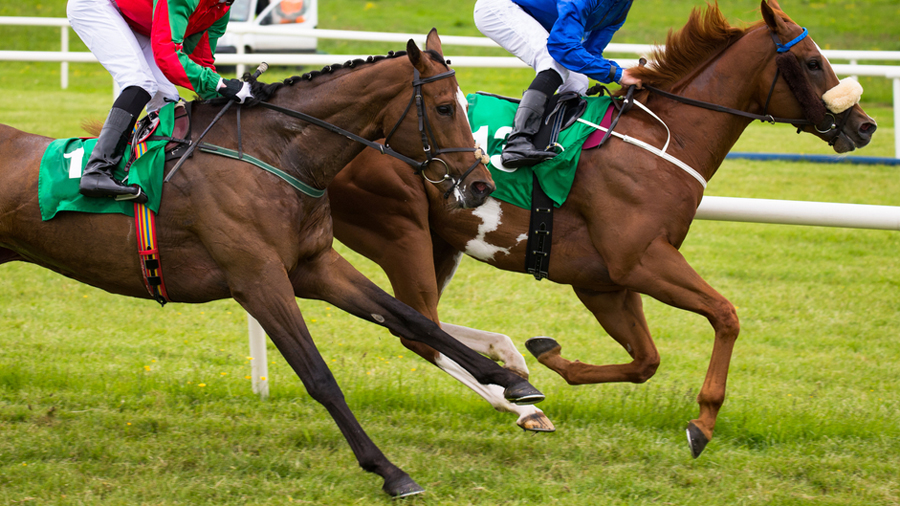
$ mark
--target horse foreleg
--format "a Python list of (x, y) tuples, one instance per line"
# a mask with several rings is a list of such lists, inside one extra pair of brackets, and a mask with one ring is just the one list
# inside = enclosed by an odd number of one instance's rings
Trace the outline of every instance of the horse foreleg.
[(441, 322), (442, 329), (456, 339), (475, 351), (483, 354), (495, 361), (502, 362), (506, 368), (528, 380), (529, 370), (522, 355), (507, 335), (448, 323)]
[(610, 269), (610, 273), (617, 272), (614, 282), (650, 296), (664, 303), (705, 316), (715, 330), (715, 338), (710, 362), (704, 383), (698, 395), (700, 413), (698, 418), (690, 422), (687, 432), (692, 454), (695, 458), (701, 453), (712, 436), (718, 412), (724, 402), (728, 369), (734, 346), (739, 333), (739, 322), (734, 306), (701, 278), (687, 262), (676, 248), (664, 239), (660, 238), (653, 241), (647, 248), (644, 255), (628, 269)]
[(607, 333), (627, 351), (633, 360), (629, 364), (593, 365), (565, 359), (561, 354), (561, 347), (552, 338), (542, 337), (530, 339), (526, 345), (541, 363), (556, 372), (572, 385), (618, 382), (643, 383), (653, 376), (659, 364), (659, 355), (651, 337), (644, 314), (640, 294), (629, 290), (622, 290), (611, 292), (600, 292), (576, 288), (575, 291), (579, 298), (592, 313)]
[(262, 275), (255, 277), (256, 281), (244, 283), (233, 280), (231, 284), (234, 297), (249, 313), (255, 317), (289, 364), (300, 378), (311, 397), (323, 405), (332, 417), (348, 442), (359, 464), (364, 470), (378, 474), (384, 479), (383, 490), (394, 497), (399, 497), (421, 493), (423, 489), (404, 472), (385, 457), (364, 431), (352, 413), (334, 377), (313, 342), (283, 271), (268, 276)]
[(456, 363), (471, 374), (480, 383), (486, 385), (498, 385), (504, 388), (504, 397), (511, 402), (518, 404), (531, 404), (543, 400), (544, 396), (524, 379), (472, 350), (440, 329), (438, 325), (407, 305), (392, 297), (366, 278), (335, 251), (331, 250), (292, 279), (296, 295), (300, 297), (316, 298), (325, 300), (356, 316), (383, 326), (396, 335), (408, 340), (426, 344)]

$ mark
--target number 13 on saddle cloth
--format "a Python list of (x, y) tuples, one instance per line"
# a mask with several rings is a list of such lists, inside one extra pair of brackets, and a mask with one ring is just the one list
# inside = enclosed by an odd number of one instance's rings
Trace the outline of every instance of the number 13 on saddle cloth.
[[(512, 169), (503, 167), (500, 157), (506, 138), (511, 131), (517, 103), (494, 95), (477, 93), (468, 95), (468, 117), (476, 142), (487, 150), (490, 160), (488, 167), (496, 184), (492, 197), (525, 209), (531, 209), (533, 174), (536, 174), (542, 188), (557, 208), (564, 203), (570, 191), (583, 145), (591, 134), (599, 131), (578, 121), (560, 132), (557, 142), (562, 148), (557, 156), (531, 167)], [(587, 107), (581, 117), (590, 122), (600, 125), (611, 104), (610, 96), (596, 97), (583, 97), (587, 102)]]

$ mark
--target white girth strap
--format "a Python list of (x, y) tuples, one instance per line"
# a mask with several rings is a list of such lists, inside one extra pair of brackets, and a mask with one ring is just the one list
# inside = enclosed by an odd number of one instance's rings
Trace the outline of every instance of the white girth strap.
[(614, 131), (610, 132), (605, 128), (601, 126), (580, 118), (577, 121), (602, 131), (608, 132), (612, 135), (621, 139), (625, 142), (639, 147), (648, 151), (666, 160), (680, 168), (697, 180), (705, 190), (707, 186), (707, 182), (703, 176), (697, 171), (681, 161), (666, 152), (670, 139), (671, 135), (667, 125), (657, 116), (639, 101), (635, 100), (634, 103), (661, 123), (667, 129), (667, 139), (665, 144), (661, 150), (645, 142)]

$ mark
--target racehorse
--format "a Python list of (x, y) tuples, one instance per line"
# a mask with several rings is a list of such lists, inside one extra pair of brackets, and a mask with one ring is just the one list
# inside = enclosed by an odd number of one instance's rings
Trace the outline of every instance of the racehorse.
[[(363, 319), (379, 324), (405, 339), (426, 342), (486, 384), (499, 385), (512, 402), (536, 402), (543, 398), (526, 380), (469, 349), (440, 330), (438, 325), (373, 285), (334, 250), (329, 198), (304, 195), (273, 175), (240, 161), (198, 151), (165, 186), (157, 220), (160, 260), (169, 298), (174, 302), (197, 303), (232, 297), (259, 321), (313, 398), (325, 406), (346, 438), (361, 467), (384, 478), (383, 490), (395, 497), (423, 491), (407, 474), (388, 460), (364, 432), (347, 405), (336, 382), (313, 342), (294, 297), (321, 299)], [(263, 102), (254, 107), (236, 107), (209, 131), (206, 142), (239, 150), (278, 168), (309, 187), (322, 191), (364, 146), (361, 142), (388, 137), (391, 145), (381, 149), (404, 159), (432, 181), (448, 207), (472, 207), (484, 202), (494, 185), (475, 147), (456, 80), (442, 55), (440, 39), (432, 29), (423, 52), (410, 39), (405, 52), (353, 61), (267, 85), (254, 80), (254, 95)], [(151, 298), (143, 283), (132, 218), (121, 214), (64, 213), (43, 222), (38, 204), (38, 174), (42, 155), (51, 140), (0, 124), (0, 263), (16, 260), (34, 263), (114, 294)], [(223, 103), (193, 103), (194, 125), (209, 125)], [(327, 128), (294, 117), (302, 113), (332, 126)]]
[[(671, 140), (667, 153), (699, 172), (699, 180), (669, 161), (613, 136), (602, 148), (582, 151), (571, 192), (563, 205), (554, 211), (549, 280), (570, 286), (607, 333), (633, 358), (625, 364), (595, 365), (563, 359), (560, 344), (548, 337), (531, 338), (525, 345), (541, 362), (573, 385), (612, 382), (646, 382), (661, 362), (644, 316), (640, 294), (646, 294), (666, 304), (705, 316), (716, 332), (708, 372), (698, 396), (700, 415), (688, 423), (687, 434), (692, 455), (697, 458), (711, 438), (718, 413), (724, 401), (727, 372), (740, 325), (733, 305), (709, 285), (694, 271), (678, 251), (688, 232), (706, 185), (752, 118), (797, 118), (789, 121), (830, 143), (839, 154), (867, 145), (877, 126), (852, 97), (840, 108), (830, 95), (828, 111), (822, 101), (827, 91), (844, 88), (814, 41), (772, 1), (761, 1), (762, 21), (742, 29), (730, 26), (715, 3), (703, 11), (695, 8), (683, 29), (668, 36), (666, 46), (655, 51), (653, 63), (637, 70), (644, 84), (679, 97), (645, 89), (633, 95), (662, 121), (635, 106), (621, 118), (615, 131), (659, 147)], [(381, 265), (389, 278), (396, 297), (438, 322), (437, 303), (464, 253), (498, 268), (524, 273), (530, 211), (493, 199), (475, 210), (449, 209), (441, 200), (430, 198), (420, 182), (396, 163), (365, 150), (329, 187), (337, 239)], [(522, 418), (544, 416), (532, 407), (513, 406), (495, 389), (485, 388), (420, 343), (402, 342), (484, 396), (496, 409), (516, 412), (524, 429), (553, 430), (548, 419), (528, 428)], [(477, 350), (524, 372), (524, 362), (508, 336), (445, 324), (443, 328)], [(395, 198), (399, 193), (406, 197), (402, 204)]]

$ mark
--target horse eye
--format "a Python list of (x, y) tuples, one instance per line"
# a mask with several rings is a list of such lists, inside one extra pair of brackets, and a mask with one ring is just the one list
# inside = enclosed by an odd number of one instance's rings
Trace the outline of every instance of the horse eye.
[(808, 60), (807, 65), (808, 69), (813, 71), (822, 69), (821, 68), (820, 63), (819, 64), (818, 60), (813, 59), (809, 61)]
[(436, 108), (438, 113), (445, 116), (452, 116), (453, 112), (453, 110), (452, 106), (448, 105), (441, 105)]

